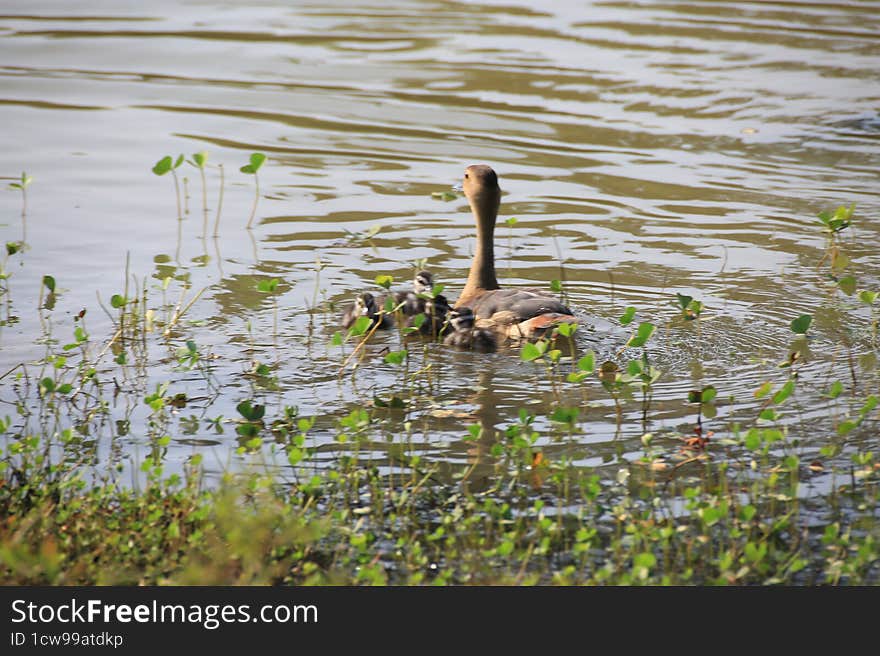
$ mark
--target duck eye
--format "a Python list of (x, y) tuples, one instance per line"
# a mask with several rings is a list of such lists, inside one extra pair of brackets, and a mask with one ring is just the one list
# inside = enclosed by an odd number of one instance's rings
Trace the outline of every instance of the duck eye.
[(463, 178), (468, 179), (469, 177), (469, 175), (466, 171)]

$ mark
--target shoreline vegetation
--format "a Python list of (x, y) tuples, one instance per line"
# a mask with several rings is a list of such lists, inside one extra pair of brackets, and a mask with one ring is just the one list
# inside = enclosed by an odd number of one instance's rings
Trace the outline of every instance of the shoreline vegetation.
[[(172, 277), (161, 281), (161, 302), (148, 297), (146, 277), (139, 283), (126, 267), (124, 288), (101, 307), (113, 320), (113, 332), (101, 338), (89, 334), (85, 309), (75, 319), (71, 342), (55, 337), (50, 319), (57, 281), (47, 274), (40, 282), (38, 310), (47, 355), (39, 362), (12, 367), (0, 381), (3, 404), (14, 409), (0, 419), (0, 583), (7, 585), (445, 584), (870, 585), (880, 584), (880, 465), (873, 450), (878, 401), (876, 292), (861, 288), (841, 237), (854, 221), (852, 206), (818, 215), (829, 245), (818, 267), (828, 268), (828, 298), (851, 321), (852, 330), (837, 345), (848, 360), (833, 371), (809, 368), (812, 315), (792, 317), (793, 348), (767, 367), (785, 382), (765, 383), (752, 394), (758, 407), (750, 419), (714, 421), (723, 380), (688, 392), (695, 419), (691, 433), (641, 431), (642, 456), (601, 475), (564, 455), (547, 456), (538, 426), (553, 425), (553, 441), (576, 444), (585, 422), (579, 407), (557, 403), (544, 419), (524, 410), (504, 427), (462, 423), (461, 433), (483, 457), (447, 476), (409, 447), (408, 395), (380, 398), (335, 420), (335, 442), (346, 447), (327, 465), (313, 439), (315, 417), (300, 416), (295, 407), (240, 400), (235, 424), (240, 455), (253, 455), (252, 462), (208, 485), (200, 453), (193, 454), (179, 472), (168, 472), (167, 448), (173, 438), (170, 411), (189, 400), (174, 393), (171, 379), (147, 391), (129, 383), (157, 364), (150, 356), (153, 341), (164, 344), (174, 371), (203, 375), (206, 389), (222, 395), (196, 327), (183, 328), (183, 319), (202, 295), (182, 283), (177, 302), (168, 300)], [(618, 323), (632, 334), (614, 358), (601, 362), (592, 350), (574, 357), (574, 325), (562, 323), (551, 338), (525, 344), (508, 354), (545, 375), (551, 390), (578, 386), (613, 399), (619, 427), (625, 408), (638, 407), (642, 426), (650, 426), (654, 385), (662, 375), (649, 356), (655, 324), (635, 321), (636, 309), (628, 307)], [(89, 422), (117, 420), (111, 407), (120, 394), (150, 409), (143, 432), (151, 445), (132, 484), (122, 484), (119, 468), (98, 458), (98, 448), (85, 429)], [(812, 420), (795, 423), (787, 419), (803, 385), (821, 388), (834, 426), (819, 454), (803, 445), (797, 431), (808, 430)], [(329, 346), (339, 348), (339, 379), (367, 376), (355, 367), (373, 335), (368, 319), (332, 336)], [(400, 330), (400, 350), (386, 352), (383, 363), (404, 368), (410, 389), (430, 374), (430, 348)], [(24, 242), (7, 242), (0, 289), (3, 322), (11, 322), (8, 261), (22, 254)], [(673, 300), (682, 321), (698, 335), (704, 304), (680, 293)], [(279, 279), (261, 280), (256, 290), (270, 298), (277, 349)], [(278, 374), (278, 367), (255, 361), (244, 375), (265, 383)], [(371, 454), (377, 443), (390, 451), (393, 442), (394, 465), (377, 465)], [(399, 433), (389, 436), (375, 418), (399, 413)], [(173, 172), (184, 160), (161, 159), (154, 173)], [(243, 172), (255, 175), (266, 158), (253, 156)], [(208, 155), (201, 153), (191, 161), (203, 177)], [(260, 460), (268, 447), (285, 465)], [(388, 291), (393, 278), (380, 274), (375, 283)], [(208, 231), (207, 201), (203, 192), (203, 230)], [(822, 474), (822, 490), (811, 487), (811, 477)], [(563, 295), (563, 284), (554, 280), (549, 289)], [(476, 480), (477, 463), (491, 471)], [(21, 192), (31, 179), (22, 174)]]

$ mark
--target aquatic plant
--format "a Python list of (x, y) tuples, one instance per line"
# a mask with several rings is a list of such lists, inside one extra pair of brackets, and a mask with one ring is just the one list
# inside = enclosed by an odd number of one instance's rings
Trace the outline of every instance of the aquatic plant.
[(185, 159), (183, 153), (175, 160), (170, 156), (164, 156), (153, 166), (152, 171), (156, 176), (162, 176), (171, 172), (174, 181), (176, 198), (178, 219), (183, 220), (179, 182), (176, 170), (182, 165)]
[(201, 176), (203, 215), (203, 234), (202, 238), (205, 239), (207, 235), (208, 207), (207, 206), (207, 192), (205, 172), (205, 168), (207, 163), (208, 155), (207, 151), (202, 151), (193, 154), (191, 159), (187, 160), (187, 163), (197, 168)]
[(266, 155), (262, 153), (257, 152), (251, 154), (249, 160), (249, 164), (245, 165), (240, 168), (241, 172), (254, 176), (255, 186), (255, 195), (252, 210), (246, 227), (250, 230), (255, 215), (259, 198), (259, 181), (258, 172), (266, 160)]
[(22, 217), (25, 217), (27, 213), (27, 188), (33, 180), (32, 176), (27, 176), (26, 172), (22, 172), (21, 176), (17, 182), (8, 184), (10, 189), (16, 189), (20, 190), (22, 197)]

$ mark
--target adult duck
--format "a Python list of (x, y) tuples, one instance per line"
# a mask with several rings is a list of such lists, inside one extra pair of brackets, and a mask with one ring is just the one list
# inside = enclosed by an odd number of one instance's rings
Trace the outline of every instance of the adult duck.
[(476, 223), (476, 248), (465, 287), (455, 305), (456, 309), (465, 307), (470, 308), (477, 319), (477, 326), (492, 331), (500, 339), (532, 339), (540, 337), (562, 323), (578, 323), (577, 319), (570, 310), (555, 297), (541, 290), (531, 289), (501, 289), (497, 281), (494, 260), (494, 232), (500, 203), (501, 193), (496, 172), (487, 164), (470, 165), (465, 171), (462, 186)]

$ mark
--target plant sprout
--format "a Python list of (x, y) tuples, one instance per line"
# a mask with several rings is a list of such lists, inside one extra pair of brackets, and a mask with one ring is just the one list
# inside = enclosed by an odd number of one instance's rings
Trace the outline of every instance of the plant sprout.
[(26, 216), (27, 206), (27, 194), (26, 190), (32, 181), (32, 177), (27, 175), (26, 172), (22, 172), (21, 176), (18, 182), (10, 183), (9, 186), (10, 189), (20, 189), (22, 196), (22, 217)]
[(251, 214), (246, 227), (250, 230), (256, 212), (259, 196), (259, 184), (258, 171), (266, 160), (266, 155), (262, 153), (251, 153), (249, 164), (240, 168), (241, 172), (253, 175), (255, 180), (255, 196)]
[(170, 171), (174, 180), (177, 205), (178, 219), (182, 220), (181, 200), (179, 182), (176, 170), (184, 161), (184, 155), (180, 154), (176, 160), (173, 160), (171, 156), (165, 156), (156, 163), (152, 169), (153, 173), (159, 176), (163, 176)]
[(203, 240), (207, 235), (207, 220), (208, 214), (205, 169), (208, 155), (206, 151), (201, 151), (192, 155), (192, 159), (186, 162), (199, 169), (202, 185), (203, 215)]

